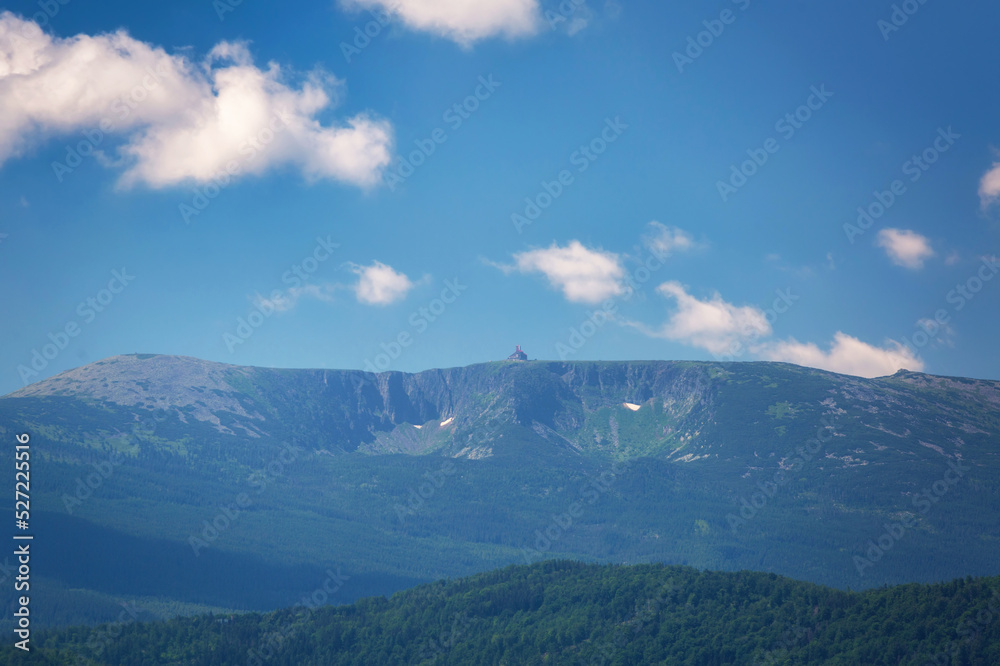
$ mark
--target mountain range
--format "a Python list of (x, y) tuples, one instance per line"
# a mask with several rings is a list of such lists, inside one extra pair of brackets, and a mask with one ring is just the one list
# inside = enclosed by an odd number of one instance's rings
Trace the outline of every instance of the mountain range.
[[(598, 563), (664, 563), (723, 570), (754, 569), (846, 590), (1000, 574), (1000, 382), (901, 372), (869, 380), (781, 363), (503, 361), (416, 373), (252, 368), (166, 355), (138, 354), (111, 358), (60, 374), (0, 398), (0, 434), (10, 443), (19, 432), (31, 436), (36, 616), (45, 625), (114, 621), (126, 609), (137, 618), (153, 619), (211, 611), (269, 610), (292, 605), (320, 589), (325, 603), (341, 603), (512, 564), (562, 558)], [(12, 622), (13, 592), (8, 593), (4, 622)], [(0, 565), (0, 576), (10, 576), (10, 558)]]

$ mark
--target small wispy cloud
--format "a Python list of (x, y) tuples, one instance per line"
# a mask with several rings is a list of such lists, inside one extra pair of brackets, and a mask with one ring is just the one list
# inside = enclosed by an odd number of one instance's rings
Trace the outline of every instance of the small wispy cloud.
[(801, 343), (793, 339), (762, 344), (755, 352), (766, 360), (788, 362), (838, 373), (871, 378), (893, 374), (900, 369), (919, 371), (924, 370), (924, 363), (912, 350), (893, 340), (888, 340), (883, 347), (873, 346), (838, 330), (828, 350), (824, 350), (814, 343)]
[(413, 288), (428, 281), (430, 276), (426, 275), (418, 281), (411, 280), (408, 276), (381, 262), (375, 261), (369, 265), (362, 265), (347, 263), (342, 266), (357, 276), (357, 280), (347, 284), (339, 282), (311, 283), (273, 291), (267, 296), (257, 293), (251, 299), (255, 306), (265, 312), (290, 312), (303, 300), (312, 300), (328, 303), (337, 303), (337, 292), (344, 291), (352, 292), (358, 302), (368, 305), (384, 306), (403, 300)]
[(890, 259), (895, 264), (913, 270), (923, 269), (925, 260), (935, 255), (930, 242), (925, 236), (910, 230), (887, 228), (879, 231), (876, 240), (876, 244), (885, 250)]
[(619, 254), (588, 248), (578, 241), (574, 240), (564, 247), (554, 243), (548, 248), (528, 250), (514, 255), (512, 266), (487, 262), (507, 273), (518, 272), (524, 274), (539, 273), (545, 276), (551, 286), (561, 291), (569, 302), (598, 303), (610, 297), (626, 293), (623, 281), (625, 273)]
[[(783, 259), (781, 255), (777, 253), (769, 253), (764, 259), (766, 263), (781, 271), (795, 275), (798, 279), (805, 279), (815, 277), (817, 271), (812, 267), (807, 265), (798, 267), (791, 265)], [(828, 252), (827, 259), (827, 267), (833, 269), (832, 260), (832, 255)]]
[[(382, 306), (391, 304), (402, 300), (417, 284), (406, 275), (379, 261), (366, 266), (351, 264), (349, 269), (360, 277), (353, 286), (353, 290), (358, 301), (365, 304)], [(425, 276), (425, 281), (430, 276)]]
[(764, 312), (754, 306), (736, 306), (723, 300), (717, 291), (708, 299), (701, 300), (692, 295), (679, 282), (671, 281), (658, 286), (656, 292), (674, 300), (676, 308), (660, 327), (651, 328), (636, 322), (624, 322), (650, 336), (671, 340), (706, 350), (714, 354), (724, 354), (729, 352), (733, 344), (751, 334), (757, 337), (770, 335), (772, 330)]
[(887, 340), (883, 346), (871, 345), (838, 330), (827, 350), (813, 343), (802, 343), (794, 339), (775, 340), (767, 312), (755, 306), (739, 306), (728, 302), (716, 291), (707, 299), (696, 298), (679, 282), (667, 282), (659, 286), (657, 292), (675, 301), (675, 307), (664, 323), (657, 327), (650, 327), (640, 323), (627, 321), (623, 323), (653, 337), (670, 340), (708, 351), (717, 356), (735, 354), (739, 348), (765, 360), (787, 362), (855, 376), (872, 377), (892, 374), (901, 369), (923, 371), (924, 364), (914, 351), (893, 340)]
[(289, 288), (285, 290), (275, 290), (268, 296), (264, 296), (258, 293), (252, 298), (253, 304), (263, 311), (288, 312), (295, 308), (299, 301), (305, 298), (330, 303), (335, 302), (334, 293), (343, 287), (337, 284), (326, 283), (322, 284), (308, 284)]
[(996, 162), (992, 166), (980, 180), (979, 189), (979, 193), (981, 204), (984, 209), (992, 205), (1000, 200), (1000, 162)]
[(643, 243), (652, 250), (661, 255), (667, 255), (694, 250), (704, 247), (705, 243), (696, 241), (690, 233), (678, 227), (664, 225), (656, 221), (652, 221), (647, 226), (647, 231), (643, 238)]
[(930, 339), (939, 344), (949, 347), (954, 347), (954, 339), (956, 332), (948, 322), (942, 323), (930, 318), (922, 318), (917, 321), (917, 325), (926, 332)]
[(380, 9), (399, 17), (403, 23), (412, 30), (423, 31), (450, 39), (463, 46), (467, 47), (479, 40), (496, 36), (511, 38), (530, 36), (538, 32), (542, 24), (541, 6), (537, 0), (479, 0), (475, 3), (452, 0), (341, 0), (341, 5), (348, 10)]

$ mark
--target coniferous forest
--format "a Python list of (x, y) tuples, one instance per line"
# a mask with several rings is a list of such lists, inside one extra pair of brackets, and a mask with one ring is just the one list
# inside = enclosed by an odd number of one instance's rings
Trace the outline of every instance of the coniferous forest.
[(592, 665), (684, 664), (693, 666), (826, 664), (835, 665), (988, 665), (1000, 663), (1000, 578), (970, 578), (932, 585), (909, 584), (850, 593), (765, 573), (701, 571), (685, 567), (654, 565), (593, 565), (555, 560), (528, 566), (514, 566), (461, 579), (428, 584), (385, 597), (366, 598), (348, 606), (300, 606), (264, 614), (213, 614), (148, 623), (125, 620), (95, 628), (62, 629), (42, 634), (30, 661), (10, 647), (1, 652), (6, 663), (172, 665), (272, 664), (276, 666), (401, 664)]

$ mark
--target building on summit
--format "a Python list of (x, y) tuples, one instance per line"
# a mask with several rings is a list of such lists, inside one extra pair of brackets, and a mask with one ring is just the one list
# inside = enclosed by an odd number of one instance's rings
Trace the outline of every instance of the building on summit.
[(507, 360), (516, 361), (527, 361), (528, 359), (527, 355), (521, 348), (518, 344), (514, 353), (509, 356)]

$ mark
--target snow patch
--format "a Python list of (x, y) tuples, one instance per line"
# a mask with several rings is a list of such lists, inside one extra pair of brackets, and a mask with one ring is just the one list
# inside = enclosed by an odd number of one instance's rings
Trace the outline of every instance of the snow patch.
[(631, 410), (632, 411), (637, 411), (640, 409), (641, 405), (625, 402), (624, 401), (623, 406)]
[(414, 425), (413, 427), (417, 429), (422, 429), (423, 426), (421, 425)]
[(450, 424), (454, 421), (454, 417), (451, 417), (440, 423), (440, 427), (444, 427)]
[(493, 452), (491, 447), (481, 446), (476, 448), (466, 447), (451, 457), (457, 458), (464, 457), (471, 460), (483, 459), (492, 456)]
[(950, 457), (944, 450), (942, 447), (933, 444), (918, 440), (919, 444), (935, 451), (941, 455), (946, 457)]

